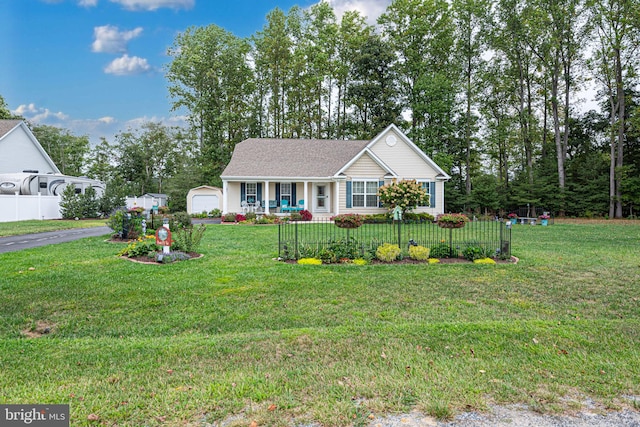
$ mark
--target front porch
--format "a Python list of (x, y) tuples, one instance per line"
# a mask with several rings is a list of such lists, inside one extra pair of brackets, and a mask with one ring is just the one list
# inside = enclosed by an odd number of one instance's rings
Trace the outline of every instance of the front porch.
[(340, 189), (338, 182), (329, 180), (277, 181), (265, 180), (261, 181), (223, 181), (223, 213), (241, 213), (254, 212), (258, 214), (275, 214), (284, 216), (307, 209), (314, 217), (323, 218), (328, 218), (339, 213), (340, 199)]

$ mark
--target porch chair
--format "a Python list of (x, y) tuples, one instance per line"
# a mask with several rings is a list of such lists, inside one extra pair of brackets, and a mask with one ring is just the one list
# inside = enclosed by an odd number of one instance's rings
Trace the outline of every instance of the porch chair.
[(281, 212), (290, 212), (291, 210), (288, 200), (282, 198), (280, 206)]
[(246, 200), (242, 200), (244, 201), (241, 201), (241, 209), (243, 214), (246, 214), (249, 210), (249, 206), (247, 201)]
[(301, 199), (298, 201), (297, 210), (300, 211), (304, 210), (304, 199)]

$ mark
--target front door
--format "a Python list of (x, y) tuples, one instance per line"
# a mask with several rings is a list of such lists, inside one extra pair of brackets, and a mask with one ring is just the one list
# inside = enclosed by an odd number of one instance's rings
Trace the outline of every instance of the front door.
[(329, 212), (329, 187), (327, 184), (323, 184), (317, 183), (319, 184), (315, 184), (314, 207), (314, 211), (320, 213), (325, 212)]

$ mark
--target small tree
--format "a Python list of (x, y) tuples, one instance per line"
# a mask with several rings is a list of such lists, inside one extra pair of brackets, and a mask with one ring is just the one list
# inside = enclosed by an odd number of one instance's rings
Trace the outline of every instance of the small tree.
[(63, 218), (68, 219), (81, 218), (83, 215), (82, 201), (79, 194), (76, 193), (75, 185), (71, 184), (66, 185), (63, 191), (61, 200), (60, 207), (61, 214)]
[(95, 188), (91, 187), (85, 189), (85, 193), (79, 196), (81, 207), (82, 213), (82, 218), (94, 218), (98, 217), (99, 208), (100, 204), (96, 196), (97, 196)]
[(398, 206), (402, 209), (403, 216), (407, 212), (419, 206), (428, 206), (430, 202), (430, 197), (421, 185), (414, 180), (404, 180), (397, 182), (394, 180), (391, 184), (387, 184), (379, 188), (378, 195), (383, 206), (391, 210)]

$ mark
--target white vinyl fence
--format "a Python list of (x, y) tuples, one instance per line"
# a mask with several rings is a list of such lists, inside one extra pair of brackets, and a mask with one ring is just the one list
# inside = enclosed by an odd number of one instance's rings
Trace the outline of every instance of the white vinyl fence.
[(61, 196), (22, 195), (0, 195), (0, 222), (20, 221), (37, 219), (41, 220), (48, 219), (58, 219), (62, 218), (60, 211)]

